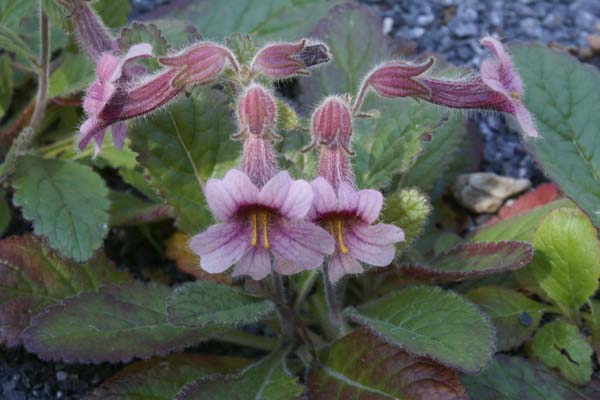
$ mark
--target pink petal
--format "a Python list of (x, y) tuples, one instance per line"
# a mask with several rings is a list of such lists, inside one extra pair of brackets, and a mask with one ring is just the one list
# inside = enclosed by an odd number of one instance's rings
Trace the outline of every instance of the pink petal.
[(101, 135), (103, 139), (104, 132), (107, 127), (106, 122), (95, 117), (90, 117), (82, 124), (80, 128), (80, 132), (77, 145), (78, 150), (83, 150), (87, 145), (91, 139), (97, 135)]
[(293, 182), (287, 171), (282, 171), (278, 173), (267, 182), (260, 191), (258, 198), (258, 202), (266, 207), (279, 210), (287, 197), (291, 186)]
[(258, 246), (254, 247), (250, 247), (237, 263), (232, 274), (234, 277), (243, 275), (247, 275), (256, 280), (260, 280), (266, 277), (271, 271), (271, 261), (269, 252), (262, 247)]
[(152, 46), (147, 43), (141, 43), (131, 46), (131, 47), (124, 56), (121, 57), (118, 64), (114, 70), (110, 77), (110, 81), (115, 82), (123, 76), (123, 70), (126, 65), (139, 59), (148, 57), (152, 56)]
[(367, 189), (358, 191), (358, 203), (356, 213), (362, 220), (370, 224), (376, 220), (379, 216), (382, 207), (383, 201), (383, 196), (379, 191)]
[(112, 76), (119, 68), (120, 62), (120, 58), (110, 53), (103, 53), (99, 59), (97, 65), (96, 69), (96, 73), (97, 79), (101, 82), (106, 82), (110, 81)]
[(354, 188), (350, 184), (343, 182), (341, 182), (338, 189), (338, 212), (355, 212), (358, 206), (359, 198), (358, 194)]
[(292, 180), (287, 171), (281, 171), (265, 184), (258, 197), (258, 203), (272, 209), (278, 210), (280, 214), (289, 219), (302, 219), (306, 217), (311, 206), (313, 198), (313, 194), (310, 184), (302, 180)]
[(125, 140), (126, 134), (126, 123), (124, 122), (117, 122), (111, 126), (113, 143), (117, 149), (122, 149)]
[(95, 81), (87, 90), (83, 103), (83, 107), (88, 115), (98, 115), (113, 96), (116, 90), (116, 86), (112, 83), (106, 82)]
[(252, 183), (247, 175), (238, 170), (233, 169), (228, 171), (223, 180), (209, 179), (205, 188), (205, 194), (208, 205), (216, 219), (220, 221), (228, 221), (234, 216), (241, 206), (256, 203), (258, 195), (258, 188)]
[(304, 270), (301, 265), (298, 264), (284, 258), (278, 256), (274, 256), (274, 260), (273, 269), (277, 272), (284, 275), (291, 275), (302, 272)]
[(486, 60), (482, 63), (481, 70), (481, 76), (484, 82), (492, 89), (509, 95), (514, 92), (519, 94), (523, 94), (523, 88), (521, 80), (514, 68), (510, 57), (504, 48), (501, 42), (494, 38), (490, 37), (486, 37), (481, 39), (480, 43), (494, 54), (496, 60)]
[(363, 272), (365, 270), (363, 268), (357, 260), (347, 254), (344, 254), (338, 251), (336, 251), (329, 261), (327, 266), (329, 278), (330, 282), (335, 283), (345, 275), (352, 274), (358, 274)]
[(325, 255), (330, 254), (334, 251), (335, 243), (328, 232), (314, 224), (300, 220), (288, 220), (282, 219), (270, 226), (269, 235), (271, 247), (274, 254), (299, 265), (303, 269), (311, 269), (316, 268), (322, 264)]
[(200, 264), (201, 268), (210, 273), (221, 273), (242, 258), (249, 246), (249, 233), (245, 230), (243, 226), (237, 223), (223, 223), (211, 226), (205, 231), (194, 236), (190, 241), (189, 245), (193, 252), (199, 255), (201, 259)]
[(515, 107), (515, 116), (521, 127), (526, 136), (531, 137), (538, 137), (539, 135), (538, 131), (532, 118), (529, 112), (526, 107), (521, 104), (517, 104)]
[(393, 261), (395, 254), (395, 250), (394, 243), (404, 240), (404, 234), (402, 230), (394, 225), (384, 224), (370, 225), (356, 223), (358, 224), (352, 224), (344, 232), (343, 237), (344, 243), (348, 249), (348, 254), (359, 260), (371, 265), (378, 266), (387, 266)]
[(331, 213), (335, 213), (337, 210), (338, 200), (334, 189), (330, 183), (325, 179), (320, 176), (311, 182), (312, 189), (314, 194), (313, 205), (316, 211), (320, 215), (325, 215)]

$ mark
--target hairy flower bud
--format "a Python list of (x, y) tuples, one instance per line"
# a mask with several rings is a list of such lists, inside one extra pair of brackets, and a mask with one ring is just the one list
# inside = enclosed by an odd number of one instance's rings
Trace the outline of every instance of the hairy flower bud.
[(311, 147), (317, 144), (322, 144), (328, 146), (339, 146), (348, 153), (351, 153), (350, 148), (350, 139), (352, 132), (352, 117), (350, 108), (346, 101), (340, 97), (334, 96), (329, 96), (317, 108), (313, 114), (311, 121), (311, 128), (312, 140)]
[(252, 63), (252, 70), (259, 72), (273, 79), (283, 79), (301, 75), (309, 75), (307, 68), (327, 62), (331, 59), (329, 51), (325, 45), (318, 43), (307, 45), (307, 40), (304, 39), (296, 43), (278, 43), (269, 45), (258, 51)]
[(275, 136), (274, 128), (276, 121), (276, 106), (273, 98), (260, 84), (252, 84), (244, 91), (238, 100), (236, 108), (239, 127), (239, 133), (235, 136), (240, 136), (246, 133), (270, 138)]
[(81, 46), (94, 63), (98, 60), (103, 53), (118, 50), (117, 44), (108, 32), (99, 18), (88, 3), (86, 3), (81, 0), (73, 0), (75, 1), (64, 5), (72, 8), (73, 17)]
[(159, 58), (159, 62), (163, 65), (174, 68), (179, 71), (172, 83), (177, 86), (202, 85), (215, 81), (224, 68), (229, 65), (237, 71), (239, 68), (238, 62), (233, 54), (228, 48), (214, 43), (206, 42), (202, 42), (193, 45), (174, 56)]

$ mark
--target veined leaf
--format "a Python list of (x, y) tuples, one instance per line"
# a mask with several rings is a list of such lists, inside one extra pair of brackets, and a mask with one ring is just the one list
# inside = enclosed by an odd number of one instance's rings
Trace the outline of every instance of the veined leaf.
[(94, 3), (93, 7), (96, 11), (104, 24), (110, 28), (119, 28), (127, 23), (127, 17), (131, 9), (128, 0), (102, 0)]
[(88, 260), (101, 245), (108, 228), (108, 191), (102, 179), (89, 167), (70, 161), (55, 159), (45, 159), (32, 156), (27, 156), (19, 159), (16, 170), (12, 178), (12, 185), (15, 191), (13, 200), (14, 204), (22, 208), (24, 217), (33, 221), (35, 233), (46, 237), (50, 246), (58, 250), (65, 256), (80, 261)]
[(490, 361), (495, 349), (495, 338), (492, 326), (489, 320), (474, 304), (457, 294), (434, 287), (415, 286), (388, 293), (379, 299), (361, 306), (347, 309), (346, 314), (355, 322), (368, 327), (390, 343), (398, 346), (416, 356), (427, 356), (444, 365), (450, 366), (466, 373), (477, 373), (484, 369)]
[(76, 54), (65, 52), (62, 59), (60, 66), (53, 71), (50, 77), (48, 93), (49, 98), (67, 95), (84, 90), (92, 81), (94, 76), (94, 69), (91, 63), (85, 54), (81, 53)]
[(174, 326), (168, 323), (166, 313), (166, 300), (171, 291), (168, 287), (153, 283), (135, 282), (105, 286), (96, 291), (84, 292), (78, 296), (69, 298), (32, 318), (29, 328), (23, 334), (26, 349), (46, 360), (61, 360), (65, 362), (95, 363), (106, 362), (126, 362), (136, 357), (145, 358), (155, 355), (161, 355), (193, 345), (205, 340), (206, 331), (190, 328)]
[(382, 212), (382, 220), (387, 223), (393, 224), (403, 229), (405, 236), (405, 241), (397, 244), (401, 249), (405, 248), (413, 243), (422, 232), (427, 219), (431, 211), (431, 206), (427, 197), (415, 188), (409, 188), (389, 195), (385, 197), (384, 206)]
[(466, 400), (467, 398), (455, 372), (426, 358), (416, 358), (365, 329), (360, 329), (336, 341), (325, 351), (321, 352), (319, 363), (314, 363), (310, 368), (307, 379), (308, 389), (308, 398), (315, 400), (340, 400), (359, 399), (382, 400)]
[(32, 51), (26, 43), (8, 27), (0, 23), (0, 49), (9, 52), (15, 53), (15, 55), (20, 56), (32, 65), (36, 66), (36, 57)]

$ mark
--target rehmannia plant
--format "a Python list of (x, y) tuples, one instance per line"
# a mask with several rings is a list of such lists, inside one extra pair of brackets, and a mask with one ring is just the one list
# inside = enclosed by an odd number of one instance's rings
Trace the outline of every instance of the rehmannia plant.
[[(140, 23), (114, 22), (124, 1), (46, 0), (7, 0), (10, 6), (0, 9), (0, 69), (4, 82), (0, 88), (0, 133), (5, 151), (0, 170), (0, 228), (8, 233), (0, 241), (0, 340), (5, 347), (21, 346), (46, 362), (120, 364), (119, 371), (90, 392), (88, 398), (219, 399), (591, 399), (600, 397), (600, 298), (594, 298), (600, 276), (600, 247), (598, 242), (600, 86), (598, 71), (558, 52), (533, 44), (508, 45), (489, 35), (479, 41), (487, 56), (476, 71), (451, 67), (437, 57), (414, 57), (393, 52), (367, 8), (354, 3), (274, 1), (269, 7), (246, 0), (197, 2), (170, 18)], [(477, 112), (499, 113), (508, 119), (550, 180), (501, 209), (497, 217), (472, 232), (464, 229), (465, 212), (448, 199), (448, 188), (457, 175), (469, 170), (472, 147), (463, 116)], [(32, 222), (27, 228), (6, 227), (11, 217)], [(38, 92), (29, 99), (16, 101), (34, 82)], [(230, 28), (234, 15), (257, 19)], [(22, 31), (23, 21), (36, 24), (37, 35)], [(273, 26), (271, 6), (283, 20)]]

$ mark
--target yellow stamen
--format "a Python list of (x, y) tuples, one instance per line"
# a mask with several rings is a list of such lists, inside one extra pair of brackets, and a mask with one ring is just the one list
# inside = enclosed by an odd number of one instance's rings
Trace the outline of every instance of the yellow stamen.
[(252, 211), (251, 216), (252, 231), (251, 242), (251, 246), (256, 246), (257, 244), (257, 213)]
[(520, 94), (517, 92), (511, 92), (510, 95), (514, 100), (520, 101)]
[(337, 225), (337, 237), (340, 250), (343, 254), (347, 254), (348, 250), (343, 241), (342, 230), (342, 223), (341, 219), (336, 219)]
[(328, 226), (328, 229), (331, 235), (333, 236), (335, 235), (334, 230), (334, 225), (332, 220), (328, 220), (327, 222)]
[(263, 245), (264, 249), (269, 249), (270, 247), (267, 230), (268, 214), (268, 213), (263, 211), (262, 213), (261, 211), (261, 218), (263, 233)]

